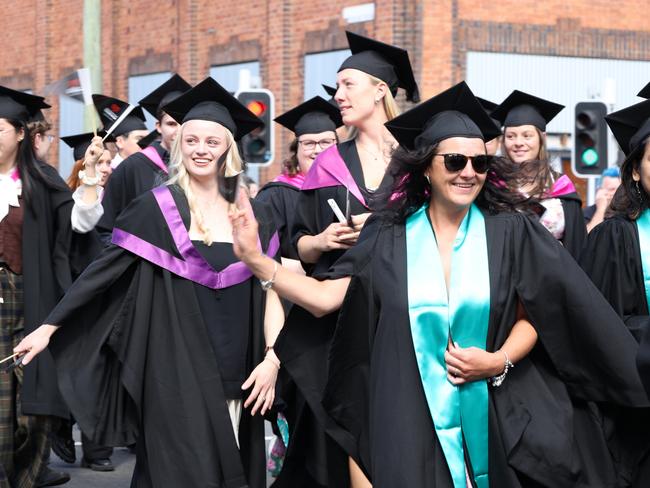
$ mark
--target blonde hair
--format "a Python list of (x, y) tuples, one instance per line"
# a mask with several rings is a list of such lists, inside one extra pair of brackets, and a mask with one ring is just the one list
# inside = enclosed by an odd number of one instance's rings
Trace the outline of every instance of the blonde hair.
[[(188, 201), (191, 217), (195, 223), (204, 243), (209, 246), (213, 243), (211, 236), (210, 228), (205, 222), (204, 216), (199, 209), (193, 192), (190, 183), (190, 176), (183, 163), (183, 158), (181, 148), (183, 135), (185, 124), (182, 124), (175, 139), (170, 152), (169, 178), (166, 185), (172, 185), (177, 184), (184, 192)], [(217, 171), (223, 171), (225, 176), (232, 176), (239, 173), (243, 170), (244, 164), (239, 152), (232, 132), (224, 126), (226, 143), (229, 147), (226, 151), (226, 156), (221, 168)]]
[[(382, 100), (383, 107), (388, 121), (389, 121), (400, 115), (400, 110), (395, 99), (390, 90), (387, 86), (386, 92)], [(346, 141), (347, 140), (352, 140), (356, 138), (358, 134), (358, 128), (354, 127), (349, 127)], [(378, 78), (366, 73), (369, 78), (372, 85), (376, 86), (381, 83), (386, 83)]]

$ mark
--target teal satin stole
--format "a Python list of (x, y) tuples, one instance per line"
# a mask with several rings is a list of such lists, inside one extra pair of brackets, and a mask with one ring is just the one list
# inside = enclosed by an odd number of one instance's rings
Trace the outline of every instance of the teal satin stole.
[(650, 307), (650, 209), (646, 209), (636, 221), (639, 237), (640, 254), (641, 258), (645, 291), (646, 298), (649, 309)]
[(409, 316), (413, 343), (422, 383), (435, 429), (449, 467), (455, 488), (466, 488), (465, 460), (463, 442), (464, 436), (477, 487), (488, 488), (488, 388), (485, 379), (456, 387), (448, 381), (444, 353), (450, 338), (462, 348), (475, 347), (486, 349), (490, 307), (490, 286), (485, 223), (483, 215), (475, 205), (471, 206), (460, 226), (453, 247), (449, 294), (446, 287), (443, 268), (434, 232), (427, 216), (428, 207), (426, 205), (407, 219), (406, 226)]

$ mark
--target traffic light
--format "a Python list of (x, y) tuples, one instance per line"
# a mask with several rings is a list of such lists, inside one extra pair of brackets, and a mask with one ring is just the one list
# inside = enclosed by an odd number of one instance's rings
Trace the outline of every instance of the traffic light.
[(267, 165), (273, 163), (274, 153), (274, 133), (273, 129), (274, 107), (274, 99), (273, 95), (269, 90), (263, 89), (252, 89), (237, 92), (236, 96), (240, 102), (244, 105), (264, 122), (264, 126), (257, 129), (244, 136), (241, 140), (242, 155), (244, 160), (247, 164), (252, 164)]
[(607, 113), (607, 108), (605, 103), (598, 101), (578, 102), (575, 107), (575, 114), (573, 154), (573, 171), (576, 175), (585, 177), (598, 176), (608, 167), (607, 146), (607, 132), (604, 118)]

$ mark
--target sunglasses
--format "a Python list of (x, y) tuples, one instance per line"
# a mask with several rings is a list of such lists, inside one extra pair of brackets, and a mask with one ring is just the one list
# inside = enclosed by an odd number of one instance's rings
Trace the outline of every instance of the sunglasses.
[[(10, 356), (1, 360), (0, 361), (0, 372), (4, 373), (8, 373), (22, 364), (25, 355), (21, 355), (16, 360), (17, 353)], [(9, 362), (10, 358), (15, 360), (13, 362)]]
[(493, 156), (485, 155), (467, 156), (463, 154), (451, 153), (445, 154), (437, 154), (434, 156), (443, 156), (445, 168), (450, 172), (457, 172), (462, 171), (466, 166), (469, 159), (475, 172), (481, 174), (486, 173), (493, 159)]

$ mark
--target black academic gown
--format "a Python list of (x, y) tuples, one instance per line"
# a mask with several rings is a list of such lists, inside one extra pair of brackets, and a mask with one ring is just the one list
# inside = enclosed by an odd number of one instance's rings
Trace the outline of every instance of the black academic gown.
[[(505, 342), (516, 319), (517, 304), (520, 299), (540, 338), (534, 350), (511, 369), (501, 387), (489, 389), (489, 474), (491, 487), (615, 487), (617, 474), (606, 445), (598, 414), (585, 400), (635, 406), (649, 405), (634, 365), (635, 342), (618, 317), (569, 254), (542, 226), (521, 214), (485, 216), (488, 250), (491, 296), (487, 349), (494, 352)], [(327, 411), (357, 444), (359, 465), (369, 474), (374, 488), (452, 488), (450, 474), (428, 410), (413, 348), (408, 311), (405, 227), (375, 221), (367, 225), (358, 244), (324, 278), (353, 275), (341, 312), (330, 354), (329, 378), (323, 402)]]
[(558, 196), (561, 201), (564, 213), (565, 223), (565, 233), (561, 241), (564, 246), (575, 259), (578, 259), (587, 237), (587, 232), (582, 209), (582, 202), (580, 197), (576, 192)]
[[(638, 231), (636, 223), (622, 215), (617, 215), (602, 222), (590, 232), (580, 258), (581, 266), (621, 318), (636, 340), (642, 342), (638, 355), (641, 378), (645, 385), (646, 391), (650, 392), (650, 337), (647, 333), (650, 327), (650, 318), (644, 284)], [(628, 461), (624, 469), (629, 473), (628, 478), (635, 481), (635, 486), (650, 486), (650, 480), (650, 431), (650, 415), (646, 412), (634, 416), (627, 412), (622, 412), (613, 421), (612, 429), (616, 432), (611, 437), (617, 443), (611, 447), (615, 451), (623, 451), (618, 457)]]
[[(137, 463), (132, 486), (162, 488), (193, 487), (265, 487), (264, 429), (261, 416), (251, 417), (248, 409), (242, 412), (239, 438), (241, 450), (237, 450), (216, 357), (198, 303), (193, 282), (178, 276), (115, 245), (110, 245), (84, 272), (48, 317), (46, 322), (61, 326), (49, 345), (55, 359), (61, 390), (81, 428), (87, 436), (102, 445), (121, 446), (138, 441)], [(116, 226), (180, 257), (153, 194), (147, 192), (131, 204), (117, 220)], [(247, 375), (262, 360), (264, 349), (263, 323), (265, 295), (256, 279), (253, 284), (249, 303), (241, 304), (252, 309), (248, 338)], [(262, 246), (266, 249), (273, 232), (270, 211), (259, 205), (253, 205), (259, 222)], [(188, 202), (179, 187), (172, 187), (174, 199), (187, 229), (190, 221)]]
[[(166, 181), (167, 175), (146, 156), (139, 151), (126, 158), (112, 173), (105, 188), (102, 204), (104, 208), (104, 213), (96, 227), (104, 244), (109, 245), (112, 231), (118, 216), (135, 198)], [(164, 163), (168, 165), (169, 153), (161, 146), (160, 141), (154, 141), (150, 146), (155, 148)]]
[[(43, 323), (45, 318), (71, 284), (70, 255), (73, 238), (70, 219), (73, 202), (70, 191), (54, 168), (44, 163), (37, 163), (45, 176), (52, 182), (49, 186), (38, 180), (32, 179), (34, 187), (31, 197), (30, 207), (26, 206), (24, 213), (22, 243), (22, 253), (24, 288), (24, 319), (25, 335), (32, 332)], [(21, 401), (23, 413), (33, 415), (53, 415), (65, 418), (69, 418), (69, 412), (58, 390), (54, 365), (49, 351), (45, 351), (24, 368), (24, 378)]]
[(295, 214), (299, 204), (300, 188), (284, 182), (277, 182), (273, 181), (266, 184), (256, 195), (255, 200), (266, 204), (273, 210), (273, 217), (280, 237), (281, 247), (281, 256), (285, 258), (298, 260), (299, 258), (297, 251), (293, 245), (291, 237), (291, 231), (293, 224)]
[[(343, 488), (349, 484), (347, 456), (356, 448), (326, 414), (321, 405), (322, 394), (326, 383), (328, 350), (336, 325), (337, 312), (318, 319), (301, 307), (294, 305), (276, 342), (275, 350), (283, 364), (283, 374), (288, 374), (290, 380), (282, 383), (295, 385), (295, 390), (286, 387), (293, 397), (283, 399), (288, 405), (286, 413), (290, 432), (289, 444), (282, 471), (273, 487), (278, 488), (326, 487), (333, 488)], [(297, 242), (302, 236), (319, 234), (332, 223), (338, 221), (326, 200), (333, 198), (342, 211), (346, 209), (346, 189), (342, 185), (301, 191), (298, 201), (292, 233), (293, 246), (297, 248)], [(354, 141), (348, 141), (338, 145), (339, 152), (369, 206), (373, 208), (375, 196), (366, 190), (360, 160)], [(345, 251), (334, 250), (323, 254), (316, 264), (302, 263), (308, 274), (326, 271)], [(351, 215), (372, 211), (350, 194)], [(389, 177), (385, 177), (377, 194), (390, 186)]]

